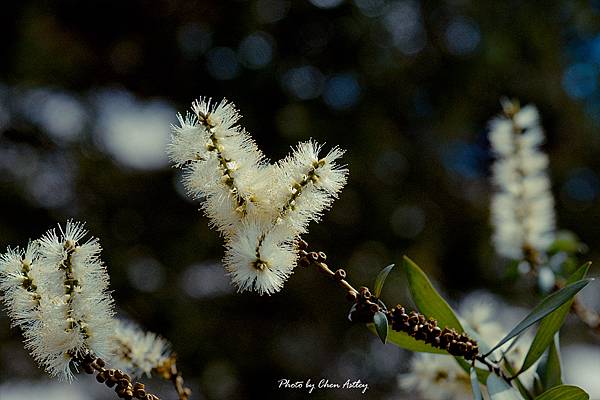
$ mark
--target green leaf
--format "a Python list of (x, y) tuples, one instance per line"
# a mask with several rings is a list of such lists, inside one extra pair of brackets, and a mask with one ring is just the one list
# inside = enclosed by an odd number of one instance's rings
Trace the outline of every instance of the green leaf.
[(542, 363), (543, 360), (544, 363), (545, 361), (543, 357), (542, 360), (539, 364), (538, 363), (538, 367), (533, 375), (533, 388), (532, 388), (535, 394), (538, 395), (544, 392), (543, 384), (542, 384), (539, 373), (538, 372), (540, 371), (539, 367)]
[(556, 386), (562, 385), (562, 370), (560, 357), (558, 333), (554, 336), (554, 340), (550, 345), (548, 349), (546, 358), (540, 366), (538, 372), (541, 378), (543, 388), (546, 390)]
[(576, 386), (570, 385), (561, 385), (553, 388), (545, 392), (536, 398), (535, 400), (589, 400), (589, 395), (585, 391), (580, 388)]
[[(560, 329), (566, 317), (570, 310), (574, 297), (566, 302), (548, 315), (542, 319), (538, 329), (521, 368), (519, 374), (530, 368), (542, 355), (552, 341), (556, 332)], [(589, 262), (580, 267), (576, 272), (571, 275), (567, 281), (568, 285), (584, 278), (589, 270), (591, 263)]]
[(503, 379), (495, 374), (490, 374), (487, 380), (487, 386), (488, 392), (492, 400), (521, 400), (523, 399), (517, 390), (511, 386)]
[(433, 286), (424, 272), (411, 260), (404, 255), (403, 261), (403, 265), (407, 273), (409, 286), (412, 298), (420, 312), (426, 316), (436, 319), (440, 327), (448, 327), (456, 329), (460, 333), (465, 332), (455, 313), (445, 300), (439, 294)]
[[(533, 400), (533, 396), (516, 375), (512, 381), (520, 393), (523, 398), (529, 400)], [(509, 374), (514, 375), (516, 371), (514, 369), (509, 361), (505, 357), (503, 360), (503, 364), (505, 368)], [(506, 350), (505, 354), (509, 352)]]
[(520, 380), (517, 376), (513, 381), (519, 392), (523, 398), (529, 400), (533, 400), (533, 395), (529, 393), (528, 389), (525, 386)]
[[(411, 260), (405, 256), (403, 258), (403, 266), (407, 273), (409, 286), (412, 298), (420, 312), (429, 317), (436, 319), (439, 326), (453, 328), (461, 332), (465, 332), (455, 313), (445, 300), (441, 296), (433, 286), (424, 272)], [(470, 366), (462, 357), (454, 357), (458, 364), (469, 374)], [(486, 372), (477, 368), (477, 373), (479, 380), (483, 383), (487, 377)]]
[(473, 395), (473, 399), (476, 400), (483, 400), (483, 398), (479, 384), (479, 382), (476, 370), (473, 366), (470, 369), (470, 378), (472, 387)]
[(374, 314), (374, 324), (378, 335), (382, 342), (385, 344), (387, 340), (388, 332), (388, 321), (385, 313), (379, 311)]
[(516, 326), (497, 344), (492, 348), (488, 354), (492, 352), (503, 345), (511, 339), (518, 335), (532, 325), (552, 312), (571, 299), (592, 280), (590, 279), (584, 279), (571, 284), (547, 296)]
[[(446, 351), (436, 348), (422, 341), (418, 341), (404, 332), (399, 332), (388, 329), (387, 342), (395, 345), (401, 348), (412, 351), (417, 352), (421, 352), (439, 354), (448, 354)], [(368, 324), (367, 326), (373, 333), (378, 334), (374, 324)]]
[(395, 265), (391, 264), (386, 267), (380, 271), (376, 278), (374, 286), (374, 296), (378, 298), (379, 298), (384, 284), (387, 277)]

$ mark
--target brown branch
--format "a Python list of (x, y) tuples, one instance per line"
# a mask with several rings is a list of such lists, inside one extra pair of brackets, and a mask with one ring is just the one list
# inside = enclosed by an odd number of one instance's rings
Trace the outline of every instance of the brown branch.
[(406, 333), (417, 340), (423, 341), (432, 346), (447, 351), (450, 355), (461, 356), (472, 361), (480, 356), (478, 344), (465, 333), (460, 333), (453, 329), (446, 327), (440, 328), (436, 320), (432, 318), (428, 318), (422, 314), (415, 311), (408, 312), (400, 304), (388, 310), (381, 300), (372, 295), (367, 287), (361, 287), (358, 291), (345, 279), (347, 274), (343, 269), (338, 269), (334, 272), (325, 262), (326, 258), (325, 252), (307, 252), (307, 243), (301, 240), (298, 245), (300, 249), (300, 265), (307, 266), (313, 263), (324, 273), (337, 282), (339, 286), (346, 291), (348, 300), (354, 303), (350, 317), (353, 322), (371, 323), (375, 314), (381, 311), (385, 314), (392, 330)]
[(465, 360), (469, 360), (474, 367), (477, 360), (485, 365), (491, 373), (498, 375), (510, 385), (513, 378), (509, 378), (501, 367), (487, 359), (487, 356), (480, 353), (478, 344), (465, 333), (459, 333), (451, 328), (440, 328), (436, 320), (432, 318), (427, 318), (423, 314), (413, 311), (406, 313), (405, 308), (398, 304), (393, 308), (389, 310), (381, 300), (372, 296), (368, 288), (363, 286), (357, 290), (345, 279), (347, 275), (345, 270), (341, 269), (333, 271), (325, 262), (327, 258), (326, 253), (308, 251), (308, 244), (303, 240), (298, 240), (298, 245), (300, 257), (299, 265), (307, 267), (312, 264), (318, 267), (320, 271), (336, 282), (340, 287), (346, 291), (348, 300), (354, 303), (353, 310), (350, 315), (353, 322), (372, 323), (374, 314), (381, 311), (386, 315), (390, 328), (395, 331), (404, 332), (415, 339), (422, 341), (432, 346), (446, 351), (453, 356), (462, 356)]
[(162, 378), (166, 380), (171, 381), (178, 395), (179, 400), (189, 400), (192, 392), (189, 388), (185, 387), (184, 381), (182, 376), (177, 367), (176, 362), (176, 354), (173, 354), (161, 365), (154, 370), (163, 377)]
[(300, 258), (298, 263), (306, 268), (312, 264), (318, 267), (320, 271), (338, 283), (340, 287), (346, 291), (348, 300), (354, 303), (351, 319), (354, 322), (372, 323), (374, 314), (382, 311), (386, 316), (392, 330), (406, 333), (417, 340), (423, 341), (432, 346), (446, 351), (450, 354), (456, 356), (462, 356), (465, 360), (469, 360), (474, 367), (477, 360), (485, 365), (491, 373), (498, 375), (510, 385), (512, 380), (498, 364), (487, 359), (487, 356), (480, 353), (478, 344), (464, 332), (460, 334), (454, 329), (445, 327), (441, 329), (434, 318), (426, 318), (423, 314), (413, 311), (407, 314), (404, 308), (399, 304), (389, 311), (381, 300), (371, 295), (369, 289), (363, 286), (357, 290), (345, 279), (347, 275), (345, 270), (341, 269), (333, 271), (325, 262), (327, 258), (326, 253), (308, 251), (308, 244), (302, 238), (297, 242)]
[(338, 269), (334, 272), (325, 262), (327, 258), (326, 254), (323, 252), (307, 252), (308, 245), (303, 239), (298, 242), (300, 257), (299, 264), (302, 266), (308, 266), (312, 264), (316, 265), (320, 270), (338, 283), (347, 293), (347, 299), (354, 302), (356, 300), (359, 293), (354, 287), (345, 280), (346, 276), (346, 271), (342, 269)]
[(115, 369), (105, 368), (106, 364), (101, 358), (95, 357), (90, 354), (88, 354), (82, 358), (76, 358), (73, 360), (80, 364), (86, 373), (91, 374), (97, 373), (96, 380), (100, 383), (104, 383), (109, 389), (113, 387), (118, 397), (127, 400), (137, 399), (140, 400), (161, 400), (158, 396), (146, 392), (144, 384), (138, 382), (134, 382), (130, 376), (122, 371)]

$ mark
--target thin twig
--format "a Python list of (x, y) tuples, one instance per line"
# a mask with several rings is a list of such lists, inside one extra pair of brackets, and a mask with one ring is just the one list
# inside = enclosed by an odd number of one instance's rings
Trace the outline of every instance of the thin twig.
[(320, 268), (320, 270), (338, 283), (347, 293), (348, 300), (355, 301), (359, 292), (358, 290), (353, 287), (350, 283), (345, 280), (346, 276), (346, 271), (342, 269), (338, 269), (334, 272), (324, 261), (328, 258), (324, 252), (306, 252), (308, 245), (303, 239), (300, 243), (300, 257), (301, 255), (300, 264), (306, 265), (313, 264)]
[(189, 400), (192, 392), (189, 388), (185, 387), (184, 380), (180, 372), (177, 367), (176, 362), (176, 354), (173, 354), (161, 365), (154, 370), (159, 374), (166, 380), (171, 381), (178, 395), (179, 400)]
[[(437, 321), (430, 319), (426, 321), (422, 314), (411, 312), (411, 316), (407, 318), (405, 324), (409, 325), (408, 333), (419, 340), (423, 340), (435, 347), (440, 347), (440, 338), (445, 334), (464, 342), (468, 350), (462, 349), (456, 354), (451, 347), (450, 354), (466, 356), (475, 366), (475, 361), (479, 361), (487, 367), (489, 371), (498, 375), (510, 384), (510, 380), (500, 366), (493, 363), (483, 355), (478, 353), (476, 342), (472, 341), (464, 334), (460, 335), (453, 330), (446, 328), (442, 331), (437, 325)], [(340, 287), (346, 291), (348, 299), (358, 305), (360, 301), (365, 302), (363, 297), (367, 294), (366, 303), (372, 312), (379, 310), (385, 313), (391, 321), (393, 329), (397, 330), (400, 324), (402, 331), (406, 331), (399, 320), (393, 320), (397, 314), (404, 314), (404, 308), (400, 306), (388, 311), (382, 301), (371, 297), (368, 288), (362, 287), (357, 291), (346, 279), (346, 272), (342, 269), (333, 270), (325, 263), (326, 257), (325, 252), (308, 252), (308, 244), (301, 239), (298, 244), (300, 251), (300, 265), (307, 266), (312, 264), (318, 267), (320, 271), (338, 283)], [(414, 324), (412, 319), (417, 320)], [(383, 310), (378, 307), (382, 306)]]

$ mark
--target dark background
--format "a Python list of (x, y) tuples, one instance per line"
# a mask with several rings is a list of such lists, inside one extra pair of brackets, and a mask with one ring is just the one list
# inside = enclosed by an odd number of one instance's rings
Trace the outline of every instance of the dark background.
[[(198, 212), (198, 204), (186, 199), (175, 171), (169, 167), (163, 150), (177, 111), (184, 112), (199, 95), (233, 100), (244, 116), (242, 122), (271, 160), (282, 158), (297, 141), (311, 139), (345, 148), (350, 177), (347, 187), (320, 224), (312, 224), (305, 238), (314, 248), (326, 250), (333, 265), (346, 267), (352, 283), (371, 285), (378, 270), (407, 254), (425, 268), (454, 304), (469, 292), (484, 288), (528, 308), (536, 301), (527, 288), (502, 279), (506, 262), (497, 259), (490, 244), (488, 179), (491, 157), (486, 136), (486, 121), (500, 110), (499, 97), (507, 96), (538, 105), (546, 132), (560, 227), (574, 230), (591, 249), (587, 257), (597, 261), (600, 238), (600, 136), (597, 129), (600, 122), (600, 3), (596, 1), (525, 2), (519, 1), (316, 0), (188, 1), (3, 1), (0, 20), (0, 247), (23, 244), (69, 218), (86, 221), (89, 230), (101, 239), (119, 313), (168, 338), (179, 355), (180, 367), (199, 399), (305, 398), (305, 392), (276, 389), (278, 378), (344, 381), (349, 378), (366, 381), (371, 386), (365, 397), (351, 391), (316, 392), (312, 398), (404, 398), (395, 384), (397, 374), (406, 370), (409, 353), (381, 344), (361, 326), (353, 326), (346, 320), (347, 304), (341, 291), (314, 270), (297, 269), (282, 291), (270, 297), (249, 293), (235, 294), (219, 265), (223, 252), (222, 241)], [(43, 376), (22, 348), (20, 336), (0, 313), (0, 382)], [(409, 301), (400, 270), (392, 274), (384, 292), (388, 303)], [(571, 340), (595, 342), (575, 321)]]

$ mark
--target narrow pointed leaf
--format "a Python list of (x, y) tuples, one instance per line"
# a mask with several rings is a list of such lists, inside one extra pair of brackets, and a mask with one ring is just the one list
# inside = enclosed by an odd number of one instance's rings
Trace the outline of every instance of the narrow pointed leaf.
[(562, 385), (562, 369), (560, 355), (558, 333), (548, 348), (546, 360), (539, 370), (543, 388), (546, 390), (556, 386)]
[(378, 335), (382, 342), (385, 344), (387, 340), (388, 330), (388, 321), (384, 312), (378, 311), (374, 316), (374, 324)]
[[(537, 395), (541, 395), (544, 391), (544, 389), (537, 368), (535, 374), (534, 372), (533, 383), (533, 389), (535, 394)], [(542, 360), (544, 360), (543, 357)]]
[(519, 392), (524, 399), (529, 400), (533, 400), (533, 395), (529, 393), (528, 389), (525, 386), (518, 377), (513, 380), (513, 381)]
[(500, 347), (535, 323), (549, 314), (571, 299), (592, 280), (590, 279), (584, 279), (571, 284), (553, 293), (546, 297), (518, 324), (497, 344), (490, 350), (493, 351)]
[[(523, 398), (527, 400), (533, 400), (535, 396), (531, 393), (529, 391), (521, 381), (517, 375), (512, 381), (514, 385), (518, 390)], [(510, 375), (514, 375), (516, 372), (510, 363), (504, 358), (503, 363), (506, 370)], [(508, 353), (508, 351), (505, 352)]]
[[(566, 317), (570, 310), (574, 297), (573, 297), (548, 315), (542, 319), (539, 326), (534, 339), (529, 349), (519, 373), (523, 372), (530, 368), (542, 355), (552, 341), (556, 332), (560, 329)], [(589, 270), (591, 263), (588, 262), (579, 268), (576, 272), (571, 275), (567, 281), (567, 285), (575, 282), (584, 278)]]
[(464, 330), (459, 321), (455, 313), (445, 300), (444, 300), (433, 286), (424, 272), (411, 260), (406, 255), (403, 259), (403, 266), (407, 273), (408, 281), (412, 299), (421, 313), (428, 317), (432, 317), (438, 321), (439, 326), (453, 328), (462, 333)]
[(487, 387), (489, 395), (492, 400), (524, 400), (520, 394), (516, 389), (509, 385), (506, 381), (495, 374), (490, 374), (487, 380)]
[(589, 400), (589, 395), (585, 391), (580, 388), (576, 386), (570, 385), (561, 385), (553, 388), (545, 392), (539, 396), (534, 399), (537, 400)]
[(395, 265), (391, 264), (386, 267), (382, 270), (381, 270), (376, 278), (374, 286), (374, 293), (375, 297), (380, 298), (380, 296), (383, 286), (388, 275), (391, 271)]
[(472, 387), (473, 395), (473, 399), (476, 400), (483, 400), (483, 398), (479, 384), (477, 373), (475, 369), (476, 368), (471, 367), (470, 370), (470, 378)]
[[(422, 341), (417, 340), (407, 334), (403, 332), (399, 332), (388, 329), (387, 342), (395, 345), (401, 348), (412, 351), (417, 352), (431, 353), (438, 354), (448, 354), (446, 351), (436, 348)], [(378, 334), (374, 324), (367, 324), (368, 327), (373, 333)]]

